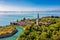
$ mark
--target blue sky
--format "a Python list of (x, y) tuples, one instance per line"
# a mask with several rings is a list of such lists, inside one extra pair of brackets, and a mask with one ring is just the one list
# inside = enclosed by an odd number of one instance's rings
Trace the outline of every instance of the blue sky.
[(9, 6), (9, 4), (14, 5), (24, 5), (24, 4), (28, 6), (28, 5), (33, 6), (38, 6), (42, 5), (47, 6), (51, 6), (55, 5), (54, 6), (56, 5), (60, 6), (60, 0), (0, 0), (0, 2), (4, 2), (4, 4), (8, 4)]
[(0, 11), (47, 11), (56, 10), (60, 10), (60, 0), (0, 0)]

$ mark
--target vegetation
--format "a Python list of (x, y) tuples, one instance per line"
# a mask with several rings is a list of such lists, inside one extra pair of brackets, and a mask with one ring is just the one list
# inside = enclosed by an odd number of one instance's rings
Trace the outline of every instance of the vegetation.
[(0, 27), (0, 35), (8, 34), (11, 33), (17, 29), (13, 26), (9, 25), (10, 26), (6, 26)]
[[(38, 27), (35, 23), (31, 25), (30, 24), (26, 25), (26, 28), (22, 34), (22, 35), (19, 36), (17, 40), (60, 40), (60, 17), (56, 16), (53, 16), (49, 17), (44, 17), (40, 19), (40, 22), (42, 22)], [(42, 23), (47, 22), (44, 24)], [(34, 20), (35, 20), (35, 19), (34, 18)], [(46, 25), (46, 23), (47, 23), (47, 24)]]

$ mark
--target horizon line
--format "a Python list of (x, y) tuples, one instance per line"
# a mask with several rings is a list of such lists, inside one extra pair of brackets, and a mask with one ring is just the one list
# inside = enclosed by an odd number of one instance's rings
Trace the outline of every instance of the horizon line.
[(0, 11), (0, 13), (4, 13), (15, 12), (19, 13), (22, 12), (60, 12), (60, 10), (52, 10), (50, 11)]

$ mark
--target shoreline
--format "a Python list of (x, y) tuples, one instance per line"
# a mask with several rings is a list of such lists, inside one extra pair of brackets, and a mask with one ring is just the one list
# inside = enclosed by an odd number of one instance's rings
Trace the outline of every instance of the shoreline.
[(0, 38), (5, 38), (10, 37), (17, 33), (18, 31), (19, 30), (15, 30), (11, 33), (7, 33), (7, 34), (0, 35)]
[[(7, 27), (4, 29), (7, 31), (11, 30), (13, 32), (8, 33), (8, 32), (0, 35), (1, 40), (3, 38), (5, 38), (10, 37), (17, 33), (18, 31), (15, 26), (15, 29), (14, 26), (10, 25), (5, 25), (7, 26), (0, 26), (2, 28)], [(8, 30), (6, 30), (6, 29), (7, 29)], [(12, 30), (13, 29), (15, 30)], [(4, 30), (3, 29), (3, 31), (4, 31)]]
[(21, 35), (22, 35), (22, 34), (24, 31), (24, 29), (20, 35), (18, 35), (18, 37), (15, 39), (18, 40), (19, 36)]
[(23, 29), (23, 31), (21, 33), (21, 34), (20, 33), (16, 39), (17, 40), (19, 39), (17, 38), (24, 32), (24, 29), (23, 27), (19, 25), (14, 25), (17, 26), (18, 26), (22, 29)]

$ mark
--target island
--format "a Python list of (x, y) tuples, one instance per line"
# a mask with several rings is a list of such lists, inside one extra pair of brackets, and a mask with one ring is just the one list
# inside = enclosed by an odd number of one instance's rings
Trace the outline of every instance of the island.
[[(21, 25), (24, 29), (24, 30), (20, 36), (18, 36), (16, 40), (60, 40), (60, 16), (48, 16), (40, 18), (39, 19), (39, 15), (38, 14), (37, 18), (33, 19), (25, 19), (24, 17), (24, 19), (20, 21), (10, 23), (13, 25)], [(19, 24), (22, 23), (24, 25)], [(28, 21), (27, 22), (27, 20), (28, 20)]]
[(6, 25), (8, 26), (0, 26), (0, 38), (4, 38), (9, 37), (15, 34), (16, 32), (17, 34), (17, 30), (14, 26), (10, 25)]
[[(49, 16), (41, 17), (40, 19), (39, 14), (37, 14), (37, 17), (33, 19), (27, 18), (29, 19), (23, 18), (22, 20), (18, 20), (15, 22), (10, 22), (10, 25), (6, 26), (1, 26), (0, 29), (0, 38), (3, 38), (8, 37), (14, 35), (17, 31), (16, 27), (14, 27), (16, 24), (17, 28), (18, 26), (22, 28), (23, 28), (23, 32), (18, 36), (16, 40), (60, 40), (60, 16)], [(18, 32), (19, 32), (19, 31), (18, 30)]]

